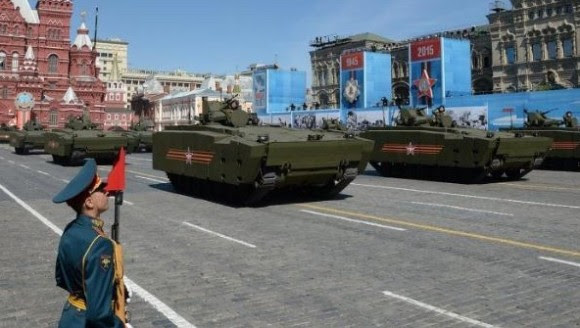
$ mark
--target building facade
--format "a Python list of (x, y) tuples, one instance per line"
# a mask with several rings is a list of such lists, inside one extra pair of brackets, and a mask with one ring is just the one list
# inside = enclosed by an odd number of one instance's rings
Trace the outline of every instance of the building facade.
[(579, 58), (580, 53), (577, 46), (580, 41), (580, 36), (576, 31), (580, 17), (580, 0), (511, 0), (512, 10), (506, 10), (500, 7), (494, 8), (494, 12), (488, 15), (490, 25), (493, 73), (493, 92), (541, 90), (579, 87), (578, 71), (580, 67)]
[(577, 47), (580, 37), (576, 31), (580, 17), (580, 0), (511, 0), (512, 9), (507, 10), (500, 0), (493, 2), (491, 13), (488, 15), (489, 25), (468, 27), (463, 29), (445, 31), (401, 41), (394, 41), (369, 33), (359, 34), (349, 37), (319, 37), (309, 44), (315, 49), (310, 52), (312, 71), (312, 101), (320, 104), (320, 108), (331, 108), (338, 107), (339, 88), (337, 77), (339, 68), (338, 59), (343, 52), (356, 50), (379, 51), (389, 52), (392, 57), (392, 92), (394, 98), (406, 103), (409, 92), (408, 57), (408, 50), (410, 42), (436, 37), (458, 38), (469, 39), (471, 44), (472, 93), (477, 94), (555, 89), (562, 88), (575, 88), (580, 86), (580, 78), (578, 74), (580, 53)]
[(107, 82), (112, 81), (116, 82), (121, 80), (122, 75), (128, 70), (128, 43), (119, 39), (98, 39), (95, 43), (97, 54), (97, 64), (100, 70), (99, 76), (101, 80)]
[(63, 127), (69, 116), (88, 115), (95, 124), (102, 125), (104, 118), (104, 105), (105, 85), (99, 80), (95, 53), (84, 22), (79, 28), (75, 40), (71, 45), (70, 36), (70, 22), (73, 10), (73, 2), (69, 0), (39, 0), (34, 10), (27, 0), (0, 1), (0, 123), (22, 127), (26, 121), (33, 119), (48, 127)]
[(311, 95), (314, 103), (308, 105), (312, 108), (335, 108), (339, 106), (340, 96), (340, 57), (343, 52), (357, 50), (361, 49), (378, 51), (388, 49), (396, 45), (396, 42), (371, 33), (363, 33), (344, 38), (336, 36), (330, 36), (318, 37), (311, 41), (310, 46), (316, 49), (310, 52), (312, 76)]

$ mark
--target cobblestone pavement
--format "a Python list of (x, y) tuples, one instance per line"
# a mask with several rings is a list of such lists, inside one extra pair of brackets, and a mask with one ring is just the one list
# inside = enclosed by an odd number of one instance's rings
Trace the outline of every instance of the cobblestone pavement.
[[(128, 155), (126, 204), (122, 206), (121, 237), (124, 245), (127, 277), (141, 288), (131, 304), (134, 327), (518, 327), (580, 327), (580, 240), (580, 172), (534, 171), (522, 181), (469, 185), (378, 177), (371, 168), (353, 182), (337, 199), (329, 201), (301, 201), (294, 199), (275, 199), (258, 208), (235, 208), (175, 193), (162, 172), (151, 170), (151, 154)], [(71, 209), (51, 203), (50, 199), (79, 168), (56, 166), (45, 153), (18, 157), (7, 145), (0, 145), (0, 261), (0, 327), (55, 327), (67, 294), (54, 285), (55, 252), (59, 235), (30, 210), (62, 229), (72, 217)], [(111, 209), (106, 216), (109, 226), (113, 213)], [(101, 166), (104, 176), (111, 166)]]

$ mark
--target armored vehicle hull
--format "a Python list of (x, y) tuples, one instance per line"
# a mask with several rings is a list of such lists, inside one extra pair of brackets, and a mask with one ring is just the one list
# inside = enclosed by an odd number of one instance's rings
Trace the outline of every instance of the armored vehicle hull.
[(10, 132), (10, 144), (15, 150), (15, 154), (28, 154), (32, 150), (40, 149), (44, 149), (45, 141), (45, 135), (46, 131), (38, 130), (26, 131), (25, 129), (20, 131), (14, 131)]
[(16, 129), (2, 125), (1, 127), (0, 125), (0, 143), (4, 143), (5, 142), (9, 143), (12, 133), (16, 131)]
[(393, 127), (372, 128), (359, 135), (375, 141), (375, 146), (369, 162), (381, 175), (388, 176), (433, 179), (468, 183), (476, 183), (490, 175), (496, 178), (506, 175), (510, 179), (519, 179), (528, 173), (542, 161), (551, 143), (551, 139), (504, 132), (492, 132), (471, 128), (457, 128), (455, 123), (449, 115), (445, 113), (445, 106), (440, 106), (434, 110), (432, 116), (426, 116), (424, 109), (400, 108), (399, 116), (396, 121), (398, 125)]
[(136, 148), (136, 151), (146, 152), (150, 152), (152, 151), (153, 143), (153, 132), (151, 131), (134, 131), (133, 133), (138, 145)]
[(550, 149), (547, 153), (544, 160), (539, 168), (551, 169), (572, 170), (580, 170), (580, 127), (570, 128), (547, 128), (533, 128), (514, 130), (511, 131), (529, 135), (547, 137), (553, 140)]
[(371, 165), (383, 176), (422, 178), (463, 182), (478, 182), (490, 175), (500, 177), (505, 173), (509, 179), (519, 179), (528, 173), (541, 162), (551, 143), (551, 139), (516, 135), (510, 133), (481, 131), (474, 129), (444, 129), (433, 127), (388, 127), (384, 128), (371, 129), (361, 134), (361, 137), (370, 139), (375, 141), (375, 147), (370, 159)]
[(323, 197), (333, 197), (346, 187), (368, 163), (368, 156), (372, 148), (372, 142), (341, 132), (298, 130), (276, 127), (246, 126), (237, 128), (210, 124), (211, 125), (179, 126), (153, 134), (153, 169), (165, 171), (177, 191), (191, 193), (197, 196), (215, 198), (226, 202), (249, 205), (258, 203), (268, 192), (284, 188), (295, 188), (312, 195)]
[(105, 132), (97, 130), (70, 130), (64, 129), (46, 133), (46, 138), (45, 151), (52, 156), (55, 163), (63, 165), (79, 165), (83, 163), (84, 158), (90, 157), (94, 158), (100, 162), (112, 162), (118, 153), (119, 149), (123, 147), (130, 153), (135, 147), (135, 139), (131, 136), (126, 134), (113, 132)]

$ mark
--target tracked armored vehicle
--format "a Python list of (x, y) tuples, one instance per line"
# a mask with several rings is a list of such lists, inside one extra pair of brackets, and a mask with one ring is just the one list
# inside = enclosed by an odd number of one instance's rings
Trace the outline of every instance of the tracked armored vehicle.
[(519, 179), (528, 173), (542, 161), (551, 144), (551, 138), (533, 137), (515, 133), (486, 131), (472, 128), (459, 128), (442, 106), (435, 110), (432, 116), (427, 116), (424, 109), (401, 108), (395, 126), (381, 127), (374, 127), (362, 132), (359, 136), (376, 141), (369, 163), (383, 176), (431, 179), (467, 183), (476, 183), (491, 175), (498, 178), (505, 174), (509, 179)]
[(10, 127), (3, 123), (1, 124), (0, 125), (0, 142), (10, 142), (11, 133), (17, 130), (13, 127)]
[(130, 131), (134, 134), (133, 135), (137, 140), (138, 145), (136, 151), (152, 152), (153, 140), (152, 138), (153, 134), (153, 124), (151, 121), (143, 120), (132, 126)]
[(43, 126), (35, 121), (32, 120), (25, 123), (22, 130), (18, 130), (10, 132), (10, 145), (15, 148), (15, 153), (20, 155), (27, 154), (32, 150), (43, 149), (45, 144), (45, 131)]
[(136, 139), (128, 133), (108, 132), (95, 129), (95, 125), (85, 118), (70, 118), (64, 129), (54, 130), (45, 134), (46, 141), (45, 146), (45, 152), (52, 155), (54, 163), (62, 165), (81, 165), (86, 157), (91, 157), (102, 163), (111, 163), (117, 155), (120, 148), (124, 147), (129, 153), (136, 148)]
[(531, 112), (525, 111), (526, 117), (523, 128), (517, 129), (511, 129), (512, 132), (521, 133), (528, 135), (540, 136), (552, 138), (553, 142), (550, 149), (547, 153), (545, 159), (540, 167), (550, 169), (576, 170), (580, 170), (580, 129), (577, 118), (573, 116), (571, 110), (565, 113), (562, 120), (551, 119), (547, 115), (550, 111), (535, 111)]
[(231, 99), (224, 102), (203, 100), (203, 110), (199, 124), (167, 127), (165, 131), (157, 132), (153, 135), (153, 169), (164, 171), (177, 191), (215, 200), (238, 205), (250, 205), (258, 203), (269, 192), (287, 188), (294, 191), (324, 198), (333, 197), (342, 191), (367, 165), (368, 157), (373, 145), (372, 141), (362, 139), (344, 131), (334, 130), (308, 130), (292, 129), (276, 126), (266, 126), (256, 125), (256, 118), (241, 110), (237, 99)]

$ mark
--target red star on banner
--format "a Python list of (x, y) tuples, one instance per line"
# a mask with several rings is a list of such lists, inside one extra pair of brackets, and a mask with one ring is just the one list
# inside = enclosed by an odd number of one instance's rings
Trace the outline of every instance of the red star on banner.
[(426, 69), (424, 69), (420, 79), (418, 79), (413, 82), (414, 84), (418, 89), (418, 98), (423, 97), (433, 98), (433, 93), (432, 86), (438, 81), (435, 79), (430, 78)]

